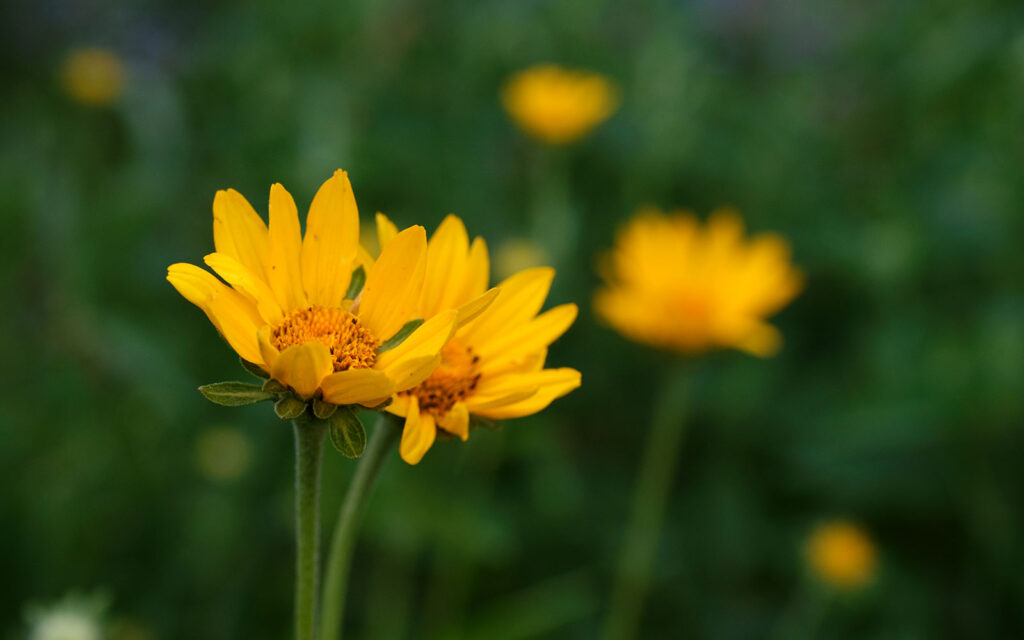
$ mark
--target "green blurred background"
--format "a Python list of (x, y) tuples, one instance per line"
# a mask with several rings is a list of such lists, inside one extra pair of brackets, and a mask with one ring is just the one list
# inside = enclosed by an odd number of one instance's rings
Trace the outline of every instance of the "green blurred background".
[[(435, 447), (417, 468), (389, 461), (357, 552), (348, 620), (351, 637), (453, 639), (594, 638), (599, 631), (653, 395), (668, 361), (598, 325), (589, 309), (595, 257), (637, 205), (740, 208), (753, 230), (777, 230), (790, 238), (809, 287), (777, 320), (788, 340), (781, 355), (766, 361), (731, 352), (700, 358), (686, 444), (677, 471), (642, 634), (646, 638), (762, 638), (791, 628), (827, 638), (1011, 638), (1023, 635), (1024, 403), (1024, 179), (1024, 5), (1010, 1), (700, 0), (693, 2), (382, 1), (337, 3), (9, 0), (0, 7), (0, 201), (2, 397), (0, 404), (0, 634), (24, 638), (23, 608), (77, 589), (109, 592), (112, 615), (140, 638), (283, 638), (289, 634), (293, 572), (292, 434), (265, 405), (233, 410), (206, 403), (196, 385), (246, 376), (207, 320), (164, 281), (165, 266), (212, 252), (211, 202), (217, 188), (236, 187), (264, 214), (270, 183), (283, 182), (304, 210), (317, 187), (338, 167), (348, 169), (366, 226), (375, 210), (431, 229), (452, 211), (493, 248), (537, 233), (529, 218), (552, 188), (566, 198), (578, 228), (546, 228), (538, 244), (570, 241), (549, 304), (578, 301), (582, 317), (550, 353), (550, 364), (581, 369), (584, 386), (541, 414)], [(515, 128), (501, 109), (498, 89), (511, 72), (546, 60), (610, 75), (623, 91), (620, 112), (586, 139), (563, 149), (543, 149)], [(879, 551), (879, 573), (869, 589), (834, 595), (808, 577), (800, 549), (812, 525), (835, 516), (853, 518), (871, 534)], [(109, 107), (79, 105), (60, 86), (60, 68), (69, 50), (101, 46), (119, 55), (127, 71), (122, 95)], [(354, 463), (327, 450), (323, 507), (329, 532)]]

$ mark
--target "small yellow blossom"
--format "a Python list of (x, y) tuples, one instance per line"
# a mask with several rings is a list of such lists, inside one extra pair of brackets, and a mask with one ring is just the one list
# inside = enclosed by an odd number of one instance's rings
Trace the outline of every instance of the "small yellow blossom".
[(680, 353), (694, 353), (721, 347), (734, 347), (762, 357), (776, 353), (783, 339), (777, 329), (764, 320), (784, 306), (802, 290), (803, 277), (790, 263), (788, 243), (776, 234), (763, 234), (745, 241), (743, 220), (733, 210), (717, 210), (703, 227), (692, 213), (678, 212), (668, 215), (654, 209), (643, 209), (617, 234), (615, 247), (600, 263), (601, 275), (608, 284), (595, 295), (594, 306), (598, 316), (629, 339)]
[(505, 109), (522, 129), (544, 142), (551, 144), (566, 144), (579, 139), (608, 118), (616, 111), (619, 101), (617, 88), (606, 77), (589, 71), (569, 70), (553, 64), (542, 64), (518, 72), (504, 86), (501, 96)]
[(195, 462), (201, 474), (209, 479), (219, 481), (231, 481), (242, 477), (249, 469), (252, 456), (252, 447), (248, 436), (241, 430), (230, 427), (216, 427), (205, 430), (198, 438), (195, 447)]
[(413, 226), (396, 235), (366, 273), (365, 285), (354, 301), (346, 297), (355, 267), (365, 262), (359, 244), (359, 218), (348, 174), (340, 170), (319, 189), (311, 205), (302, 236), (296, 206), (290, 194), (279, 183), (270, 187), (269, 228), (242, 195), (235, 190), (218, 191), (213, 203), (215, 252), (203, 259), (229, 286), (199, 267), (181, 262), (168, 268), (168, 279), (185, 298), (201, 308), (235, 351), (305, 400), (319, 398), (336, 405), (360, 404), (371, 408), (381, 404), (393, 394), (413, 387), (425, 380), (440, 360), (439, 352), (454, 330), (456, 311), (439, 313), (420, 326), (397, 348), (381, 351), (381, 346), (414, 318), (423, 283), (428, 251), (424, 227)]
[[(400, 446), (401, 457), (410, 464), (417, 464), (434, 443), (438, 431), (467, 440), (472, 416), (494, 419), (516, 418), (536, 413), (580, 385), (580, 372), (570, 368), (544, 369), (548, 346), (569, 329), (577, 314), (576, 304), (565, 304), (539, 314), (555, 273), (548, 267), (529, 268), (508, 278), (488, 291), (489, 267), (488, 248), (481, 237), (470, 243), (464, 224), (457, 216), (449, 215), (429, 240), (425, 280), (418, 308), (419, 316), (428, 319), (455, 307), (458, 311), (457, 330), (441, 351), (441, 364), (420, 385), (398, 393), (386, 410), (406, 419)], [(378, 214), (379, 244), (389, 250), (398, 230), (382, 214)]]
[(92, 106), (104, 106), (113, 103), (120, 97), (123, 87), (125, 73), (121, 59), (111, 51), (99, 48), (81, 48), (71, 52), (64, 61), (61, 76), (64, 88), (73, 99), (81, 103)]
[(541, 266), (548, 263), (546, 250), (532, 240), (521, 238), (508, 240), (500, 245), (495, 252), (494, 263), (496, 277), (505, 278), (525, 269)]
[(808, 564), (816, 576), (827, 584), (844, 589), (854, 589), (862, 587), (872, 579), (876, 571), (877, 559), (875, 546), (865, 531), (855, 524), (844, 521), (833, 521), (818, 526), (812, 532), (806, 544), (806, 555)]

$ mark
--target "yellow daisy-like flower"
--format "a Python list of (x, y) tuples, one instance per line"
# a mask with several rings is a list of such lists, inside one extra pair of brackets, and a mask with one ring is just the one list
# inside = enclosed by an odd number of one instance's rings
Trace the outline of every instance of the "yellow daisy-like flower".
[(456, 311), (437, 313), (395, 348), (379, 352), (380, 346), (416, 316), (427, 256), (426, 235), (423, 227), (413, 226), (396, 235), (366, 273), (365, 285), (355, 301), (346, 299), (352, 276), (360, 257), (358, 212), (347, 173), (339, 170), (319, 189), (311, 205), (302, 237), (296, 206), (290, 194), (278, 183), (270, 187), (269, 228), (243, 196), (234, 190), (218, 191), (213, 203), (215, 252), (203, 259), (230, 287), (208, 272), (191, 264), (180, 263), (169, 266), (167, 279), (187, 299), (201, 308), (235, 351), (305, 400), (317, 397), (335, 405), (379, 406), (393, 394), (421, 384), (440, 361), (439, 352), (453, 332)]
[(63, 63), (61, 78), (65, 89), (72, 98), (81, 103), (92, 106), (103, 106), (113, 103), (121, 94), (124, 82), (124, 67), (119, 57), (106, 49), (96, 48), (81, 48), (71, 52)]
[(791, 265), (789, 243), (775, 234), (762, 234), (745, 241), (743, 221), (736, 212), (724, 209), (715, 211), (703, 227), (691, 213), (679, 212), (668, 215), (652, 208), (639, 211), (617, 235), (614, 249), (601, 261), (600, 270), (607, 285), (596, 293), (593, 306), (602, 319), (629, 339), (679, 353), (693, 353), (721, 347), (734, 347), (762, 357), (773, 355), (781, 347), (782, 335), (764, 319), (783, 307), (798, 294), (804, 284), (801, 273)]
[(814, 529), (808, 539), (805, 551), (809, 566), (817, 577), (829, 585), (843, 589), (854, 589), (862, 587), (872, 579), (876, 571), (877, 555), (874, 543), (863, 529), (852, 523), (844, 521), (833, 521), (821, 525)]
[(579, 139), (608, 118), (616, 111), (619, 102), (618, 91), (606, 77), (593, 72), (570, 70), (551, 64), (542, 64), (521, 71), (513, 76), (504, 87), (501, 96), (504, 107), (521, 128), (542, 141), (552, 144), (565, 144)]
[[(555, 273), (548, 267), (527, 269), (506, 279), (497, 287), (486, 292), (489, 275), (489, 255), (482, 237), (470, 243), (463, 221), (449, 214), (431, 238), (427, 252), (425, 280), (418, 306), (419, 316), (429, 319), (456, 307), (458, 316), (456, 333), (443, 347), (441, 364), (419, 386), (399, 391), (386, 410), (406, 419), (399, 450), (404, 461), (416, 465), (433, 444), (439, 430), (464, 440), (468, 439), (471, 415), (492, 419), (516, 418), (536, 413), (580, 385), (580, 372), (569, 368), (544, 369), (548, 346), (568, 329), (577, 316), (576, 304), (565, 304), (539, 314)], [(377, 214), (380, 244), (387, 252), (400, 235), (385, 215)]]

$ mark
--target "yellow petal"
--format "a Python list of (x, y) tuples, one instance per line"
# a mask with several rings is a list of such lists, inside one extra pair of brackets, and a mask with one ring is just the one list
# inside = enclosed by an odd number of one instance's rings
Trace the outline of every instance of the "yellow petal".
[(510, 327), (515, 327), (533, 318), (541, 308), (549, 290), (554, 274), (554, 269), (547, 267), (539, 267), (525, 270), (508, 278), (499, 285), (500, 293), (488, 308), (474, 321), (464, 328), (465, 335), (467, 342), (475, 344), (483, 341), (490, 336), (501, 334)]
[(494, 300), (500, 292), (499, 288), (495, 287), (461, 305), (457, 310), (456, 328), (460, 328), (473, 320), (481, 314)]
[(317, 342), (309, 342), (298, 345), (294, 345), (282, 351), (270, 371), (273, 378), (289, 386), (298, 394), (304, 398), (312, 397), (319, 387), (321, 382), (333, 369), (332, 358), (329, 348), (324, 344)]
[(237, 292), (225, 285), (210, 273), (194, 265), (182, 263), (169, 266), (167, 279), (185, 298), (203, 310), (214, 325), (236, 352), (245, 359), (256, 364), (263, 363), (257, 344), (257, 331), (264, 323), (253, 304)]
[(430, 414), (420, 414), (417, 400), (413, 396), (409, 404), (409, 408), (400, 444), (400, 455), (405, 462), (412, 465), (418, 464), (422, 458), (432, 445), (436, 437), (436, 427)]
[(386, 340), (395, 334), (405, 323), (414, 318), (420, 290), (423, 281), (426, 246), (426, 235), (422, 226), (413, 226), (396, 235), (383, 249), (380, 256), (369, 272), (363, 291), (359, 313), (360, 322), (382, 340)]
[(266, 264), (268, 256), (268, 231), (266, 225), (247, 200), (238, 192), (233, 189), (216, 192), (213, 206), (214, 222), (213, 227), (216, 252), (228, 255), (236, 259), (258, 278), (266, 278)]
[(257, 339), (259, 351), (261, 355), (264, 369), (270, 374), (280, 354), (279, 350), (271, 343), (270, 339), (271, 327), (268, 325), (261, 328), (257, 334)]
[(378, 212), (375, 217), (378, 242), (378, 246), (381, 251), (398, 233), (397, 227), (385, 214)]
[(495, 419), (509, 419), (534, 414), (544, 409), (554, 400), (565, 395), (579, 386), (581, 381), (579, 372), (571, 369), (545, 370), (550, 373), (534, 394), (522, 400), (501, 405), (496, 404), (488, 408), (474, 409), (474, 413)]
[(374, 367), (390, 373), (392, 368), (403, 360), (437, 355), (452, 336), (457, 316), (456, 310), (450, 310), (435, 316), (420, 326), (399, 345), (392, 349), (379, 354), (375, 363)]
[(281, 184), (276, 183), (271, 187), (269, 203), (269, 243), (267, 276), (269, 284), (284, 312), (308, 306), (302, 278), (301, 263), (302, 238), (297, 209), (292, 196)]
[(283, 318), (283, 312), (269, 286), (261, 279), (253, 274), (243, 265), (234, 258), (228, 255), (219, 253), (213, 253), (204, 257), (204, 262), (234, 288), (254, 302), (261, 317), (267, 323), (277, 325)]
[(546, 348), (566, 331), (576, 319), (578, 312), (577, 306), (571, 303), (556, 307), (517, 327), (512, 327), (491, 339), (477, 343), (476, 349), (481, 358), (496, 362), (501, 362), (527, 355), (540, 349)]
[(461, 440), (466, 441), (469, 435), (469, 422), (470, 418), (468, 409), (463, 402), (456, 402), (449, 412), (438, 420), (439, 426), (448, 432), (459, 437)]
[[(365, 404), (382, 398), (386, 398), (394, 393), (394, 383), (384, 372), (373, 369), (359, 368), (361, 369), (349, 369), (333, 373), (324, 378), (321, 384), (324, 399), (334, 404)], [(377, 401), (373, 406), (381, 403)]]
[[(483, 384), (479, 397), (468, 398), (467, 403), (471, 412), (478, 415), (496, 419), (517, 418), (534, 414), (544, 409), (555, 399), (580, 386), (581, 379), (579, 371), (564, 369), (548, 369), (534, 373), (515, 376), (506, 376), (489, 384)], [(527, 390), (535, 391), (520, 397), (513, 397), (517, 388), (523, 393)], [(480, 382), (487, 383), (485, 378)]]
[(314, 198), (307, 218), (306, 231), (301, 250), (302, 278), (309, 303), (331, 307), (340, 305), (348, 288), (357, 253), (359, 234), (358, 212), (351, 185), (345, 171), (339, 170), (321, 186)]
[(464, 278), (464, 269), (469, 249), (469, 239), (463, 222), (456, 216), (449, 214), (442, 222), (432, 236), (428, 244), (425, 276), (420, 301), (420, 312), (424, 318), (428, 318), (442, 310), (459, 305), (466, 301), (454, 299), (460, 294), (460, 286)]
[(487, 245), (483, 238), (477, 236), (471, 245), (465, 268), (465, 275), (458, 299), (467, 300), (477, 297), (486, 290), (489, 282), (489, 259)]
[(388, 374), (395, 384), (395, 392), (405, 391), (422, 383), (437, 367), (441, 363), (442, 357), (439, 353), (435, 355), (402, 360), (391, 367)]

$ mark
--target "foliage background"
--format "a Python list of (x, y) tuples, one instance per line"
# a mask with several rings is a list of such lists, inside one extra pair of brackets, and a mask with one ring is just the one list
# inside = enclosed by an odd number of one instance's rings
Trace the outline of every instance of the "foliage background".
[[(1024, 375), (1024, 254), (1019, 250), (1024, 206), (1024, 5), (1007, 1), (702, 0), (682, 2), (427, 1), (202, 3), (9, 0), (0, 7), (3, 100), (0, 104), (0, 351), (3, 355), (0, 463), (6, 478), (0, 500), (0, 632), (21, 638), (25, 603), (52, 600), (73, 588), (109, 590), (114, 612), (155, 638), (281, 638), (290, 626), (292, 568), (292, 434), (263, 406), (231, 411), (201, 400), (197, 384), (244, 376), (205, 318), (164, 281), (165, 266), (212, 251), (210, 203), (216, 188), (236, 187), (263, 211), (270, 183), (283, 182), (303, 208), (335, 167), (348, 168), (365, 223), (375, 210), (431, 228), (452, 211), (492, 245), (531, 233), (527, 215), (562, 166), (579, 227), (549, 304), (576, 300), (584, 310), (575, 328), (551, 350), (550, 362), (580, 368), (585, 386), (540, 415), (436, 447), (417, 468), (392, 459), (374, 501), (355, 565), (350, 625), (353, 638), (592, 638), (597, 634), (652, 396), (667, 362), (598, 325), (589, 310), (595, 254), (610, 244), (614, 228), (642, 202), (706, 211), (725, 202), (738, 206), (754, 230), (775, 229), (790, 237), (809, 288), (778, 320), (788, 340), (782, 355), (766, 362), (733, 352), (704, 357), (644, 625), (644, 637), (765, 638), (787, 618), (830, 638), (1015, 638), (1024, 633), (1022, 407)], [(612, 76), (623, 88), (622, 110), (589, 138), (563, 151), (543, 151), (517, 131), (502, 112), (496, 93), (507, 74), (540, 60), (591, 68)], [(830, 596), (806, 576), (799, 549), (811, 525), (834, 516), (854, 517), (873, 534), (882, 556), (879, 577), (867, 592)], [(56, 78), (66, 52), (83, 44), (105, 46), (122, 56), (129, 73), (121, 100), (111, 108), (88, 108), (68, 99)], [(227, 481), (201, 473), (195, 450), (210, 428), (235, 429), (213, 459), (240, 459), (241, 476)], [(327, 452), (324, 509), (329, 530), (353, 463)], [(547, 228), (539, 243), (571, 231)]]

